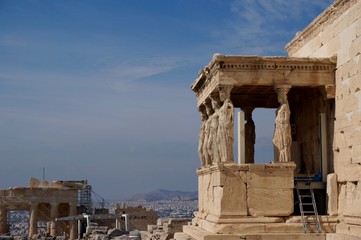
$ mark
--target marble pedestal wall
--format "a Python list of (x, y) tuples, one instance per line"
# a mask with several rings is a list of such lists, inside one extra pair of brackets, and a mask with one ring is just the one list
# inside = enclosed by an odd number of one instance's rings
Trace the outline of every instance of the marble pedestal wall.
[(208, 231), (212, 232), (217, 224), (226, 224), (253, 223), (255, 217), (262, 218), (263, 222), (272, 221), (277, 221), (275, 217), (284, 217), (289, 216), (293, 213), (294, 207), (294, 200), (293, 196), (294, 180), (293, 182), (295, 163), (263, 164), (243, 164), (229, 163), (209, 166), (198, 170), (199, 196), (199, 211), (196, 217), (194, 218), (193, 223), (200, 226)]

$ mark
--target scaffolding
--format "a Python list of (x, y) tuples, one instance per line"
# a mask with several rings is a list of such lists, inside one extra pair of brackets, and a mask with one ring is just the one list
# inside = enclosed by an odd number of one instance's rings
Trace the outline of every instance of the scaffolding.
[(91, 185), (89, 185), (87, 180), (81, 180), (79, 181), (57, 181), (61, 183), (62, 183), (64, 187), (75, 188), (73, 189), (78, 189), (78, 207), (81, 209), (82, 213), (93, 214), (92, 197), (92, 189)]
[(85, 213), (90, 214), (94, 213), (93, 212), (92, 203), (92, 189), (91, 185), (85, 184), (82, 189), (79, 190), (79, 197), (78, 201), (80, 206), (85, 208)]

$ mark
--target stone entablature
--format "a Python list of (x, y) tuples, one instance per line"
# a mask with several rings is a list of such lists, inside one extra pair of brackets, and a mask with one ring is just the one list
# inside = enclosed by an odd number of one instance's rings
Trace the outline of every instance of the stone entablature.
[(20, 210), (24, 209), (25, 210), (29, 209), (30, 204), (39, 203), (73, 203), (77, 206), (78, 196), (78, 191), (73, 189), (44, 188), (30, 188), (20, 187), (18, 188), (12, 188), (8, 190), (0, 190), (0, 197), (3, 204), (7, 205), (8, 210)]
[[(235, 87), (240, 87), (245, 85), (264, 86), (290, 85), (291, 86), (324, 86), (327, 93), (334, 92), (332, 89), (335, 85), (334, 79), (335, 77), (335, 63), (334, 59), (328, 58), (303, 58), (281, 57), (236, 56), (228, 56), (215, 54), (211, 62), (204, 68), (200, 71), (198, 76), (192, 85), (192, 90), (196, 93), (197, 99), (197, 106), (199, 107), (219, 85), (229, 85)], [(333, 95), (329, 93), (328, 98), (333, 98)]]

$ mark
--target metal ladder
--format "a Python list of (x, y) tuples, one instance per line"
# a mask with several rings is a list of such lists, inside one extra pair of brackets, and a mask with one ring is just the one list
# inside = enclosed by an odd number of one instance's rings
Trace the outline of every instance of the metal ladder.
[[(305, 233), (307, 233), (307, 231), (310, 225), (316, 225), (317, 227), (317, 232), (321, 234), (321, 227), (315, 198), (313, 189), (312, 188), (311, 181), (305, 183), (310, 187), (307, 189), (301, 189), (298, 187), (298, 183), (296, 181), (296, 190), (298, 198), (299, 207), (303, 224), (304, 232)], [(300, 192), (303, 191), (302, 193)]]

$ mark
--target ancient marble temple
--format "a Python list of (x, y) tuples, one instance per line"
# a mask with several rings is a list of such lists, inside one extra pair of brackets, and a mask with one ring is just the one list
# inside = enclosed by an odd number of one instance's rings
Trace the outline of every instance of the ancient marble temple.
[[(199, 191), (199, 212), (193, 222), (209, 232), (228, 233), (230, 228), (240, 232), (262, 232), (266, 226), (264, 222), (277, 223), (284, 222), (284, 218), (292, 215), (294, 211), (294, 172), (300, 165), (294, 159), (303, 160), (296, 154), (305, 155), (312, 149), (292, 149), (292, 143), (296, 145), (314, 136), (318, 136), (318, 129), (307, 123), (304, 118), (316, 117), (311, 121), (318, 121), (318, 116), (323, 113), (326, 117), (325, 126), (329, 130), (332, 125), (328, 120), (333, 118), (335, 82), (335, 60), (331, 58), (256, 57), (248, 56), (227, 56), (215, 54), (210, 62), (199, 74), (192, 87), (197, 96), (197, 105), (202, 119), (198, 149), (201, 167), (198, 171)], [(252, 111), (257, 108), (272, 108), (276, 110), (275, 125), (275, 131), (273, 141), (276, 151), (267, 160), (270, 164), (254, 164), (255, 127), (252, 118)], [(235, 108), (243, 111), (247, 123), (241, 122), (245, 134), (243, 136), (245, 144), (243, 156), (237, 164), (234, 159), (234, 147)], [(295, 127), (298, 123), (300, 128), (296, 136), (292, 136), (291, 125)], [(244, 223), (253, 223), (251, 231)], [(329, 144), (325, 150), (333, 148)], [(314, 149), (315, 156), (318, 150)]]
[[(197, 97), (197, 106), (202, 122), (200, 127), (198, 153), (201, 167), (197, 170), (199, 191), (199, 210), (191, 224), (183, 227), (183, 233), (175, 234), (175, 239), (224, 239), (361, 239), (361, 167), (361, 123), (361, 0), (337, 0), (301, 32), (286, 46), (288, 57), (240, 56), (228, 56), (220, 54), (214, 54), (210, 62), (199, 73), (191, 87)], [(312, 184), (317, 192), (317, 204), (320, 215), (320, 234), (313, 230), (304, 235), (304, 227), (296, 207), (294, 189), (296, 178), (310, 175), (319, 181)], [(275, 110), (273, 143), (275, 152), (266, 159), (255, 159), (254, 148), (256, 136), (252, 112), (259, 108), (270, 108)], [(260, 165), (259, 161), (270, 163)]]

